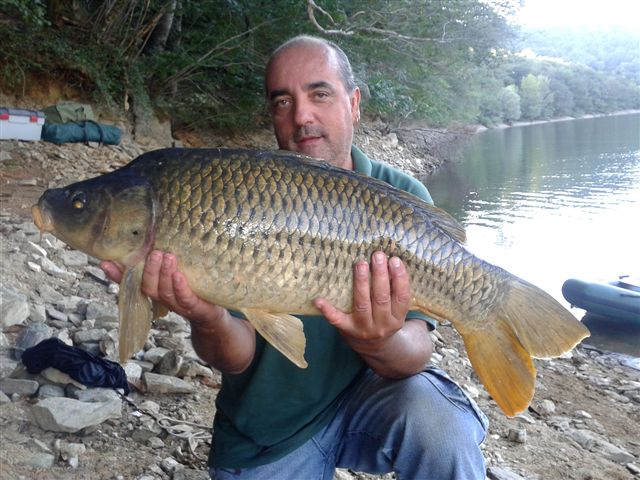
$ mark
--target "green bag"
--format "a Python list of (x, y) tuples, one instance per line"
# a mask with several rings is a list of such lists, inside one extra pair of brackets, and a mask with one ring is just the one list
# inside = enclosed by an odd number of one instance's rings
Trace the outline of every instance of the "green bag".
[(41, 140), (48, 141), (59, 145), (70, 142), (87, 142), (91, 141), (114, 145), (119, 144), (121, 139), (121, 132), (119, 128), (115, 126), (102, 124), (91, 121), (84, 122), (68, 122), (64, 124), (45, 124), (42, 129)]
[(69, 122), (96, 121), (91, 105), (66, 101), (64, 102), (60, 102), (55, 105), (44, 108), (43, 111), (46, 115), (45, 122), (51, 124), (63, 124)]

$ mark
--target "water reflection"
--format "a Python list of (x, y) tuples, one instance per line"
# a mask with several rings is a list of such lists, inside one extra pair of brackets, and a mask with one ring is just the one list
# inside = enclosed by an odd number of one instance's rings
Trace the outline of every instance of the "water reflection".
[[(600, 279), (613, 279), (622, 274), (640, 275), (640, 160), (640, 114), (561, 122), (490, 131), (477, 135), (466, 150), (462, 160), (454, 162), (425, 180), (437, 204), (458, 218), (466, 226), (469, 248), (480, 257), (497, 264), (541, 287), (568, 307), (561, 293), (561, 285), (567, 278)], [(573, 309), (576, 317), (582, 317), (584, 311)]]

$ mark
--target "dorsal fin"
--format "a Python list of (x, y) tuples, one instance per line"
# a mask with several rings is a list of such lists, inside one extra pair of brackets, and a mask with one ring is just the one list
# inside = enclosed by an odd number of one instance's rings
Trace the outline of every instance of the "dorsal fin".
[(460, 243), (466, 243), (466, 233), (464, 228), (457, 220), (444, 210), (429, 204), (424, 205), (431, 213), (430, 217), (433, 224), (448, 234)]

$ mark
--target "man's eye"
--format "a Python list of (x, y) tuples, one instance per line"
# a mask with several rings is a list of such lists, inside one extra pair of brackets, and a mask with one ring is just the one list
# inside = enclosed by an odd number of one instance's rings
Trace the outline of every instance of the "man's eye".
[(285, 98), (281, 99), (277, 99), (273, 102), (273, 106), (276, 108), (283, 108), (289, 106), (291, 102), (290, 101), (289, 99), (283, 99)]
[(329, 95), (328, 93), (323, 91), (320, 91), (315, 93), (315, 97), (319, 99), (325, 99), (330, 96)]

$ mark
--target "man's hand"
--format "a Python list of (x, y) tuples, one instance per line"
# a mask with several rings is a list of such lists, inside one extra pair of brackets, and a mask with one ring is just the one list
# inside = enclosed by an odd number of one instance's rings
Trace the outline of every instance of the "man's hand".
[[(141, 291), (148, 297), (166, 306), (171, 310), (186, 318), (191, 323), (192, 331), (191, 339), (195, 350), (202, 359), (217, 369), (229, 373), (240, 373), (251, 363), (255, 350), (255, 331), (248, 322), (231, 316), (226, 309), (203, 300), (193, 292), (182, 273), (178, 271), (176, 257), (172, 254), (152, 250), (146, 261), (142, 279)], [(112, 281), (120, 282), (124, 268), (115, 262), (102, 262), (100, 266)]]
[[(152, 251), (149, 255), (146, 262), (143, 275), (141, 289), (146, 296), (164, 305), (171, 310), (193, 322), (201, 323), (224, 315), (225, 309), (207, 302), (195, 295), (189, 286), (183, 274), (177, 270), (177, 263), (174, 254)], [(102, 262), (100, 266), (111, 280), (120, 283), (123, 270), (119, 264), (112, 262)]]
[(404, 321), (410, 307), (411, 290), (407, 269), (398, 257), (392, 257), (388, 262), (384, 252), (375, 252), (372, 257), (371, 267), (364, 261), (357, 263), (354, 270), (354, 293), (352, 313), (342, 312), (322, 298), (316, 299), (315, 304), (329, 322), (337, 328), (351, 347), (362, 356), (369, 365), (380, 375), (395, 378), (407, 376), (421, 371), (431, 356), (432, 346), (426, 323), (420, 320)]

